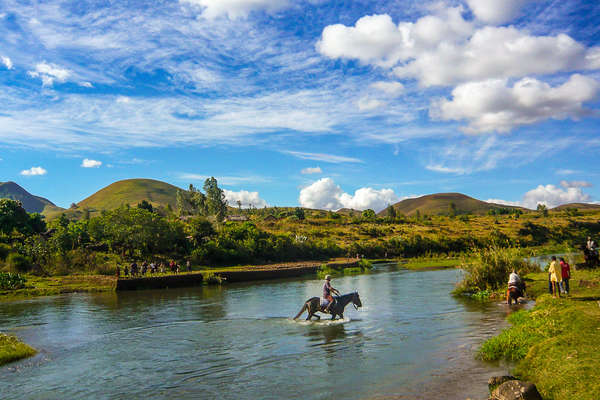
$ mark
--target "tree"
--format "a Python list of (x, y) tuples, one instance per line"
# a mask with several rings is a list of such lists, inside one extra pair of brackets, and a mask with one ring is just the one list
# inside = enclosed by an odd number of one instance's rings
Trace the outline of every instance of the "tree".
[(150, 212), (153, 212), (154, 210), (152, 204), (151, 204), (146, 200), (142, 200), (142, 202), (138, 203), (137, 208), (144, 209)]
[(241, 200), (238, 199), (236, 202), (238, 206), (238, 210), (241, 212), (242, 203)]
[(397, 216), (395, 208), (391, 205), (388, 205), (387, 210), (387, 216), (391, 219), (395, 219)]
[(206, 203), (209, 214), (216, 217), (217, 221), (222, 222), (227, 214), (227, 203), (225, 199), (224, 191), (220, 188), (218, 186), (217, 180), (213, 177), (206, 179), (203, 189), (206, 194)]
[(24, 234), (38, 233), (46, 231), (46, 225), (41, 215), (36, 213), (30, 214), (23, 208), (21, 202), (9, 199), (0, 199), (0, 233), (10, 234), (14, 231)]
[(541, 203), (540, 202), (537, 206), (537, 211), (538, 211), (545, 217), (549, 216), (548, 215), (548, 209), (546, 205)]
[(297, 207), (295, 209), (294, 215), (300, 220), (304, 220), (305, 218), (305, 212), (303, 208)]
[(368, 219), (373, 218), (376, 216), (375, 211), (371, 209), (367, 209), (363, 211), (362, 214), (363, 217)]
[(449, 215), (452, 216), (456, 216), (457, 212), (457, 207), (455, 203), (453, 202), (452, 201), (449, 205)]

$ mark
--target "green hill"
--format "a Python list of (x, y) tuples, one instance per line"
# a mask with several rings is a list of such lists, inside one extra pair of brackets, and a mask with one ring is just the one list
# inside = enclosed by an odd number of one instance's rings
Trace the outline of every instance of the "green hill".
[[(434, 215), (447, 214), (451, 211), (451, 204), (455, 205), (457, 214), (469, 214), (482, 215), (487, 213), (489, 209), (498, 208), (520, 208), (515, 207), (489, 203), (458, 193), (438, 193), (410, 199), (403, 200), (393, 205), (395, 211), (407, 215), (414, 215), (418, 210), (420, 214)], [(387, 210), (383, 209), (378, 215), (385, 215)]]
[(19, 201), (22, 203), (24, 208), (29, 212), (34, 212), (41, 213), (46, 208), (58, 208), (50, 201), (44, 198), (37, 196), (31, 194), (14, 182), (0, 182), (0, 198), (6, 198)]
[(117, 208), (122, 205), (127, 204), (134, 206), (141, 202), (142, 200), (146, 200), (154, 206), (165, 206), (169, 205), (173, 208), (176, 208), (176, 193), (179, 188), (164, 182), (150, 179), (129, 179), (116, 182), (100, 190), (77, 204), (79, 209), (83, 209), (88, 208), (92, 210), (108, 210)]

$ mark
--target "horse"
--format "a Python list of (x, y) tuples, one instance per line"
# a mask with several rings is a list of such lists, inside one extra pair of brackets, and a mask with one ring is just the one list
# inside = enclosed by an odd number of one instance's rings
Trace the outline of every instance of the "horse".
[(523, 297), (523, 294), (520, 288), (514, 286), (510, 286), (507, 291), (507, 301), (508, 305), (512, 305), (513, 300), (515, 304), (518, 304), (518, 299), (519, 297)]
[[(335, 302), (330, 308), (329, 312), (332, 316), (331, 320), (334, 320), (338, 316), (343, 319), (344, 308), (351, 302), (352, 302), (356, 309), (363, 306), (357, 291), (340, 296), (334, 296)], [(293, 319), (296, 320), (305, 311), (309, 311), (306, 320), (310, 320), (314, 316), (320, 320), (320, 316), (315, 314), (318, 312), (325, 313), (324, 308), (321, 307), (319, 297), (312, 297), (306, 301), (300, 311)]]

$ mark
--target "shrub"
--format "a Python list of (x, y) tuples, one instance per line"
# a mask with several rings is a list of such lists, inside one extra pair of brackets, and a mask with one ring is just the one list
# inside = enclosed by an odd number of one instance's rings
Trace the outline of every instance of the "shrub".
[(15, 273), (24, 273), (28, 272), (32, 269), (32, 265), (30, 260), (26, 257), (20, 254), (16, 253), (10, 253), (6, 259), (6, 263), (9, 271)]
[(25, 278), (18, 274), (0, 272), (0, 289), (7, 290), (13, 290), (22, 288), (25, 286), (26, 280)]
[(471, 291), (476, 292), (488, 290), (495, 290), (505, 285), (508, 279), (509, 275), (513, 269), (521, 276), (528, 273), (535, 272), (539, 272), (539, 265), (525, 260), (520, 253), (519, 248), (502, 248), (495, 245), (486, 248), (474, 250), (466, 262), (464, 259), (461, 266), (465, 273), (465, 277), (457, 289), (457, 292)]

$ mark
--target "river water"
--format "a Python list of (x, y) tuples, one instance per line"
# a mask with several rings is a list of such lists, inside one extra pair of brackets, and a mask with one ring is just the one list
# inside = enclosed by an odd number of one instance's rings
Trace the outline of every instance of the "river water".
[(172, 290), (128, 292), (90, 295), (77, 294), (0, 304), (0, 331), (11, 333), (40, 350), (40, 354), (30, 359), (0, 367), (0, 397), (4, 399), (164, 399), (430, 399), (484, 398), (487, 393), (487, 379), (492, 375), (506, 373), (506, 367), (474, 360), (474, 352), (480, 343), (506, 326), (505, 317), (510, 310), (502, 304), (480, 304), (453, 298), (449, 293), (460, 278), (459, 270), (409, 271), (379, 265), (373, 273), (335, 278), (331, 283), (343, 293), (358, 290), (364, 307), (356, 311), (350, 304), (346, 309), (345, 320), (306, 323), (291, 320), (306, 299), (321, 293), (322, 282), (314, 278), (308, 278)]

